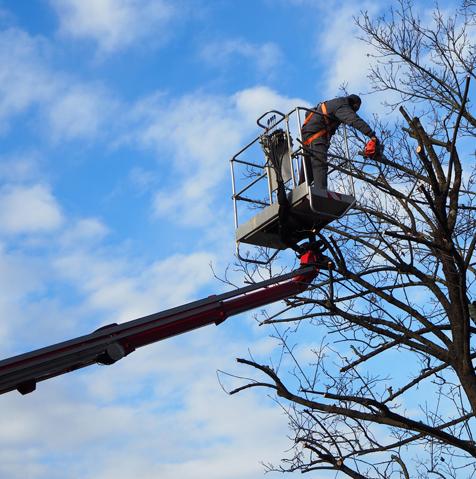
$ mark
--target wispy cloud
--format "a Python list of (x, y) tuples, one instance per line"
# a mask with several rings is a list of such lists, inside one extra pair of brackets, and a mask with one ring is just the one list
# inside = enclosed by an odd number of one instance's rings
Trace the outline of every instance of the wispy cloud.
[(116, 104), (105, 89), (99, 86), (76, 84), (69, 88), (61, 88), (56, 97), (52, 99), (45, 112), (49, 124), (52, 137), (54, 141), (60, 141), (79, 139), (93, 139), (101, 130), (106, 118), (112, 118), (114, 112), (116, 108)]
[(316, 42), (315, 55), (325, 59), (326, 67), (324, 71), (326, 84), (327, 95), (334, 95), (338, 93), (338, 89), (342, 84), (346, 84), (350, 90), (358, 93), (368, 90), (368, 82), (367, 77), (370, 61), (367, 55), (371, 50), (368, 46), (357, 38), (359, 30), (355, 24), (354, 17), (359, 15), (360, 11), (367, 7), (375, 11), (377, 7), (373, 5), (346, 3), (338, 6), (327, 4), (321, 6), (324, 21)]
[(167, 36), (166, 27), (169, 21), (179, 13), (177, 9), (173, 3), (165, 0), (50, 0), (51, 4), (57, 12), (60, 23), (60, 31), (63, 35), (75, 38), (90, 39), (97, 43), (100, 52), (109, 53), (126, 48), (146, 38), (151, 39), (153, 43)]
[(220, 68), (225, 68), (235, 62), (240, 64), (244, 61), (248, 61), (256, 67), (259, 73), (272, 73), (275, 68), (279, 66), (283, 59), (283, 55), (278, 45), (274, 43), (269, 42), (261, 44), (250, 43), (242, 39), (228, 39), (207, 44), (202, 49), (200, 53), (200, 57), (212, 66)]
[(132, 121), (136, 124), (126, 136), (127, 140), (154, 150), (161, 166), (163, 186), (156, 193), (153, 204), (154, 214), (158, 217), (166, 217), (173, 222), (189, 226), (203, 226), (204, 218), (210, 226), (221, 213), (217, 206), (217, 197), (229, 189), (229, 159), (256, 133), (256, 119), (267, 110), (276, 109), (287, 111), (305, 102), (297, 98), (288, 98), (266, 87), (257, 87), (238, 92), (230, 96), (206, 95), (198, 92), (186, 95), (177, 100), (169, 100), (166, 96), (159, 94), (145, 99), (137, 104), (132, 114)]
[[(0, 397), (1, 409), (10, 413), (2, 418), (3, 427), (0, 436), (0, 450), (5, 451), (30, 451), (20, 458), (13, 454), (0, 463), (0, 473), (6, 477), (20, 478), (18, 463), (22, 463), (21, 471), (31, 470), (40, 462), (45, 466), (35, 472), (38, 478), (88, 477), (92, 469), (96, 477), (125, 479), (131, 476), (172, 478), (193, 476), (199, 479), (254, 479), (263, 473), (260, 461), (277, 459), (286, 446), (285, 419), (270, 399), (266, 400), (251, 391), (238, 397), (229, 397), (217, 386), (216, 368), (233, 368), (232, 357), (246, 346), (239, 341), (230, 342), (230, 336), (212, 327), (135, 352), (124, 361), (106, 369), (98, 367), (39, 385), (35, 394), (23, 397), (13, 394)], [(75, 449), (74, 458), (68, 453)], [(52, 460), (51, 451), (56, 451)]]
[[(233, 247), (228, 160), (254, 133), (256, 117), (271, 108), (286, 111), (305, 101), (260, 85), (234, 94), (193, 92), (185, 82), (179, 96), (152, 94), (131, 105), (119, 100), (104, 83), (81, 81), (81, 65), (67, 66), (73, 74), (54, 67), (51, 49), (62, 48), (57, 38), (92, 42), (100, 55), (121, 54), (133, 46), (164, 41), (176, 19), (184, 21), (180, 1), (142, 0), (49, 0), (59, 18), (59, 35), (50, 40), (13, 29), (0, 33), (0, 126), (20, 129), (25, 124), (47, 139), (44, 157), (61, 141), (66, 152), (88, 161), (77, 149), (68, 150), (67, 140), (97, 141), (103, 130), (110, 140), (116, 132), (137, 150), (146, 150), (157, 158), (157, 173), (137, 160), (129, 178), (137, 187), (150, 192), (154, 218), (169, 221), (152, 233), (143, 225), (146, 235), (157, 238), (157, 259), (142, 257), (140, 241), (134, 244), (127, 227), (99, 216), (104, 209), (93, 207), (78, 218), (68, 207), (73, 201), (88, 209), (82, 202), (91, 182), (103, 189), (102, 178), (77, 177), (79, 191), (62, 202), (60, 193), (75, 172), (56, 190), (42, 175), (62, 175), (53, 168), (47, 172), (29, 155), (0, 159), (0, 213), (0, 341), (4, 355), (82, 334), (106, 322), (123, 321), (201, 297), (224, 287), (213, 279), (208, 263), (230, 259)], [(238, 329), (231, 321), (217, 328), (211, 327), (140, 350), (111, 368), (93, 368), (40, 384), (34, 395), (21, 397), (16, 394), (1, 395), (0, 477), (63, 479), (67, 477), (129, 478), (133, 476), (170, 478), (253, 479), (262, 475), (261, 460), (277, 460), (287, 445), (284, 419), (273, 403), (254, 391), (233, 399), (221, 392), (215, 376), (216, 369), (233, 370), (233, 358), (254, 345), (254, 328)], [(210, 62), (215, 53), (221, 62), (245, 62), (263, 72), (279, 67), (282, 57), (276, 44), (232, 39), (219, 48), (211, 44), (203, 52)], [(182, 230), (173, 229), (175, 224), (199, 226), (201, 234), (189, 233), (183, 242), (186, 253), (164, 256), (174, 249), (170, 237), (185, 237)], [(97, 70), (85, 72), (88, 77), (96, 76), (121, 91), (115, 79)], [(271, 354), (272, 345), (260, 341), (258, 353)], [(143, 95), (131, 87), (132, 95)], [(125, 208), (124, 216), (133, 214)]]
[(16, 331), (18, 324), (23, 322), (24, 316), (23, 308), (25, 298), (31, 294), (42, 290), (45, 268), (41, 269), (41, 261), (36, 260), (20, 252), (10, 251), (10, 248), (6, 241), (1, 241), (0, 246), (0, 342), (2, 346), (3, 354), (11, 350), (11, 333)]
[(92, 139), (101, 131), (105, 121), (113, 116), (117, 105), (104, 87), (94, 83), (85, 83), (61, 71), (58, 71), (49, 65), (49, 50), (51, 46), (44, 38), (31, 36), (21, 30), (11, 29), (0, 32), (0, 132), (6, 133), (12, 121), (25, 112), (35, 112), (29, 123), (34, 125), (35, 131), (40, 132), (52, 141), (63, 140)]
[(45, 67), (41, 59), (45, 54), (46, 43), (40, 39), (31, 37), (24, 32), (14, 29), (8, 29), (0, 33), (0, 131), (6, 129), (12, 116), (19, 114), (31, 107), (47, 101), (53, 97), (58, 85), (57, 79)]
[(208, 265), (214, 259), (212, 253), (198, 252), (187, 255), (174, 255), (164, 260), (145, 266), (117, 257), (100, 254), (92, 250), (77, 249), (67, 251), (52, 259), (54, 267), (59, 277), (71, 283), (84, 298), (85, 304), (90, 310), (105, 313), (106, 321), (121, 321), (147, 314), (186, 302), (195, 296), (200, 289), (212, 278)]
[(233, 95), (233, 100), (236, 106), (237, 113), (240, 119), (240, 123), (245, 124), (252, 128), (256, 133), (256, 122), (257, 118), (267, 111), (274, 109), (286, 113), (295, 107), (306, 105), (306, 101), (299, 97), (293, 97), (285, 95), (270, 88), (265, 86), (258, 86), (239, 91)]
[(54, 231), (60, 226), (63, 220), (63, 216), (59, 205), (48, 187), (43, 185), (34, 185), (32, 186), (6, 186), (0, 190), (0, 231), (7, 234), (46, 232)]
[[(0, 397), (3, 427), (0, 433), (0, 475), (14, 479), (22, 477), (57, 479), (68, 477), (88, 477), (94, 463), (94, 475), (103, 478), (126, 478), (133, 474), (166, 478), (195, 476), (199, 479), (251, 479), (262, 473), (261, 459), (276, 459), (286, 445), (284, 419), (271, 401), (266, 404), (258, 394), (249, 393), (239, 398), (230, 398), (218, 387), (215, 371), (220, 368), (233, 369), (233, 358), (248, 346), (236, 336), (236, 331), (225, 324), (219, 328), (211, 327), (140, 350), (111, 368), (96, 367), (40, 384), (34, 395), (21, 397), (14, 392)], [(208, 264), (214, 255), (204, 251), (172, 256), (147, 265), (126, 255), (122, 248), (103, 248), (108, 227), (96, 218), (73, 219), (66, 216), (58, 227), (47, 253), (37, 260), (0, 248), (0, 287), (4, 294), (0, 296), (0, 342), (9, 344), (12, 337), (21, 337), (26, 345), (35, 341), (39, 347), (59, 338), (58, 334), (82, 334), (104, 322), (125, 320), (197, 298), (201, 289), (212, 280)], [(52, 287), (56, 290), (66, 287), (69, 295), (77, 293), (71, 310), (64, 296), (55, 306), (41, 301), (42, 293)], [(50, 188), (44, 187), (43, 192), (54, 198)], [(72, 461), (70, 450), (78, 451)], [(54, 200), (58, 210), (65, 209)], [(71, 316), (77, 321), (71, 328)]]
[(75, 222), (68, 228), (64, 230), (59, 238), (60, 242), (63, 246), (74, 246), (81, 245), (81, 247), (94, 245), (102, 241), (106, 237), (109, 232), (109, 230), (105, 224), (96, 218), (81, 218)]
[(33, 180), (38, 178), (40, 174), (39, 161), (40, 156), (37, 152), (31, 151), (22, 151), (10, 154), (4, 156), (0, 156), (0, 182), (8, 184), (13, 182), (14, 184)]
[(382, 106), (386, 99), (391, 101), (394, 95), (390, 92), (375, 93), (368, 95), (373, 90), (368, 78), (369, 68), (376, 60), (371, 56), (376, 54), (376, 50), (360, 38), (364, 35), (354, 20), (361, 15), (362, 11), (367, 11), (371, 17), (376, 17), (386, 7), (386, 2), (378, 3), (365, 1), (361, 3), (355, 3), (349, 2), (336, 5), (332, 3), (322, 4), (317, 8), (324, 20), (317, 36), (314, 51), (314, 55), (323, 61), (325, 66), (321, 80), (324, 86), (324, 95), (316, 100), (319, 101), (337, 96), (342, 93), (341, 87), (345, 86), (349, 92), (363, 95), (363, 106), (364, 112), (386, 114), (390, 113)]

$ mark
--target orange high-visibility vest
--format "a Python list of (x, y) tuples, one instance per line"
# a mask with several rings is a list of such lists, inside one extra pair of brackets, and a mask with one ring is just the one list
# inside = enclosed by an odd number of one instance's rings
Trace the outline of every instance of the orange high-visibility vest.
[[(329, 120), (326, 105), (324, 101), (321, 105), (321, 108), (325, 123), (326, 123), (326, 128), (319, 131), (315, 133), (305, 140), (303, 144), (307, 146), (311, 143), (316, 139), (329, 134)], [(311, 112), (305, 119), (303, 126), (307, 124), (313, 116), (315, 112)]]

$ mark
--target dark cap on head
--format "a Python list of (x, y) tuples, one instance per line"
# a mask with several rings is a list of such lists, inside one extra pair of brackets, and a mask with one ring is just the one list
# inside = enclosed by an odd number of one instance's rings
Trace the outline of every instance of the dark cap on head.
[(361, 98), (357, 95), (356, 94), (352, 94), (347, 97), (347, 98), (351, 107), (352, 107), (354, 111), (357, 111), (360, 107), (362, 102)]

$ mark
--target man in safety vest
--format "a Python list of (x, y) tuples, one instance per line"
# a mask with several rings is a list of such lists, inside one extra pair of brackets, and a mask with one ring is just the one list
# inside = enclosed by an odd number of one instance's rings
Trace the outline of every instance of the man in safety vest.
[(308, 167), (308, 179), (311, 173), (316, 187), (322, 189), (327, 189), (327, 174), (328, 170), (327, 155), (331, 139), (334, 134), (341, 123), (354, 127), (363, 134), (371, 138), (375, 144), (378, 142), (373, 129), (361, 118), (356, 114), (361, 105), (361, 99), (358, 95), (352, 94), (352, 95), (337, 98), (323, 102), (307, 114), (301, 130), (305, 157), (311, 159), (312, 172)]

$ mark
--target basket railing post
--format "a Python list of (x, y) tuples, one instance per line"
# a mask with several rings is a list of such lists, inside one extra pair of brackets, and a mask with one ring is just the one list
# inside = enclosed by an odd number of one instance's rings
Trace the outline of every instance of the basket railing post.
[[(300, 116), (300, 112), (299, 110), (298, 117), (299, 139), (302, 146), (303, 151), (302, 156), (302, 168), (304, 172), (304, 176), (305, 182), (307, 186), (307, 192), (309, 200), (310, 207), (312, 211), (318, 213), (314, 206), (313, 197), (311, 189), (311, 185), (308, 176), (307, 166), (305, 157), (304, 152), (304, 145), (302, 137), (302, 129)], [(312, 169), (312, 163), (310, 166)], [(309, 160), (312, 161), (312, 159)]]
[[(346, 125), (345, 124), (343, 125), (344, 131), (344, 141), (347, 160), (347, 163), (350, 171), (351, 162), (350, 159), (350, 152), (348, 142), (348, 137)], [(355, 188), (353, 176), (349, 175), (350, 177), (349, 181), (351, 188), (352, 196), (356, 197), (355, 196)]]
[(290, 169), (291, 177), (293, 188), (297, 186), (297, 182), (296, 181), (293, 160), (293, 154), (291, 141), (291, 137), (289, 125), (289, 117), (295, 110), (291, 111), (287, 116), (286, 114), (285, 124), (288, 149), (289, 156), (288, 160)]
[(231, 176), (232, 182), (232, 193), (233, 205), (234, 215), (235, 231), (238, 227), (238, 213), (237, 209), (236, 190), (235, 178), (234, 169), (234, 159), (233, 157), (230, 161)]

